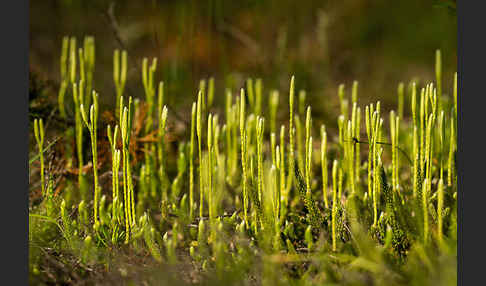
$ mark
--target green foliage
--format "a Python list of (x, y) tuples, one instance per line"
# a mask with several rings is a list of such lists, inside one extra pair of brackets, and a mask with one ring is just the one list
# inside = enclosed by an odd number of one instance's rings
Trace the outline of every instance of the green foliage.
[[(43, 200), (32, 208), (29, 218), (30, 268), (32, 275), (40, 275), (46, 266), (38, 249), (51, 249), (76, 258), (80, 265), (107, 269), (116, 268), (117, 254), (131, 254), (150, 259), (152, 264), (170, 267), (189, 267), (209, 283), (246, 283), (251, 275), (258, 283), (272, 285), (274, 281), (295, 285), (434, 285), (438, 269), (455, 270), (457, 214), (455, 157), (457, 126), (457, 73), (454, 78), (453, 100), (446, 100), (446, 92), (442, 92), (442, 69), (439, 51), (436, 62), (436, 84), (421, 86), (414, 81), (410, 85), (411, 100), (405, 100), (405, 84), (399, 83), (396, 109), (385, 116), (380, 101), (364, 106), (364, 129), (358, 97), (358, 81), (353, 81), (350, 99), (346, 98), (344, 83), (338, 87), (339, 110), (334, 114), (334, 124), (315, 121), (305, 90), (300, 90), (295, 108), (295, 76), (290, 79), (288, 122), (280, 122), (279, 91), (270, 89), (267, 109), (262, 106), (264, 92), (262, 80), (249, 78), (234, 102), (230, 88), (225, 89), (224, 117), (218, 114), (216, 79), (201, 80), (196, 101), (192, 105), (190, 122), (181, 136), (181, 127), (169, 119), (164, 83), (155, 86), (156, 58), (149, 67), (148, 58), (142, 61), (142, 82), (145, 94), (145, 101), (129, 99), (126, 106), (123, 97), (127, 73), (126, 52), (115, 51), (113, 64), (116, 95), (116, 126), (107, 126), (110, 160), (99, 158), (98, 149), (105, 150), (98, 140), (99, 117), (98, 94), (92, 88), (94, 65), (94, 40), (88, 37), (76, 55), (76, 40), (64, 38), (61, 57), (61, 78), (65, 85), (71, 84), (74, 102), (75, 143), (78, 161), (80, 200), (71, 194), (77, 188), (60, 187), (61, 191), (55, 194), (55, 173), (44, 170), (44, 127), (41, 119), (34, 121), (34, 133), (38, 148)], [(84, 125), (90, 132), (93, 173), (93, 185), (85, 182), (82, 142)], [(111, 172), (111, 192), (101, 192), (103, 180), (97, 173), (102, 169)], [(320, 122), (320, 145), (314, 149), (313, 122)], [(405, 106), (410, 104), (411, 118), (404, 114)], [(368, 145), (367, 156), (361, 153), (361, 145)], [(411, 162), (400, 160), (410, 152)], [(366, 132), (367, 141), (361, 141), (361, 132)], [(270, 132), (265, 132), (265, 123), (268, 119)], [(84, 190), (94, 192), (93, 201)], [(199, 218), (195, 214), (199, 199)], [(199, 196), (193, 193), (199, 187)]]

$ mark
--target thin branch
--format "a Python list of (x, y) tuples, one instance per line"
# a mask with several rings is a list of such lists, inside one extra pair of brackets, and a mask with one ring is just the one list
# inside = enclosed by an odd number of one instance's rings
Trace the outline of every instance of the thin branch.
[[(402, 153), (406, 158), (408, 160), (410, 164), (413, 164), (412, 160), (409, 157), (405, 151), (398, 146), (396, 146), (397, 149), (402, 152)], [(354, 137), (353, 136), (353, 141), (356, 145), (356, 143), (361, 144), (370, 144), (369, 142), (365, 141), (361, 141)], [(391, 146), (392, 146), (392, 144), (387, 142), (376, 142), (376, 144)], [(349, 142), (348, 140), (347, 142)]]

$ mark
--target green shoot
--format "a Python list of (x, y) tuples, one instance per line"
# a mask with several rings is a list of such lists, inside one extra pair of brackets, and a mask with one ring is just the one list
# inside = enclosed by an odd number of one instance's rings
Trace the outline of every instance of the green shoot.
[(41, 186), (41, 190), (44, 197), (46, 195), (45, 190), (45, 183), (44, 164), (43, 147), (44, 143), (45, 133), (44, 129), (43, 120), (41, 119), (35, 119), (34, 122), (34, 130), (35, 138), (37, 142), (40, 161), (40, 170)]
[(245, 110), (245, 96), (244, 89), (241, 89), (240, 102), (241, 100), (240, 107), (240, 127), (241, 149), (241, 153), (242, 175), (242, 185), (244, 216), (244, 220), (247, 228), (248, 226), (248, 219), (247, 210), (248, 206), (247, 183), (247, 166), (246, 168), (247, 160), (247, 149), (246, 144), (247, 140), (246, 133), (246, 126), (245, 121), (246, 117)]
[(195, 129), (196, 122), (197, 104), (195, 101), (192, 106), (191, 119), (191, 126), (190, 145), (189, 168), (189, 196), (190, 220), (192, 221), (193, 218), (194, 204), (194, 161)]
[(94, 214), (95, 228), (97, 227), (99, 222), (98, 217), (98, 210), (99, 200), (101, 189), (98, 181), (97, 148), (97, 133), (98, 113), (99, 115), (98, 106), (98, 95), (94, 90), (92, 94), (93, 99), (93, 103), (90, 108), (89, 121), (82, 103), (80, 107), (82, 118), (85, 124), (89, 130), (91, 139), (92, 154), (93, 156), (92, 161), (93, 165), (94, 185), (95, 192), (94, 193)]
[(127, 54), (126, 50), (123, 50), (120, 56), (120, 52), (117, 48), (114, 52), (113, 61), (113, 75), (115, 84), (116, 96), (116, 110), (119, 110), (120, 106), (120, 100), (123, 95), (124, 90), (126, 82), (127, 68)]
[(202, 125), (203, 125), (202, 118), (202, 108), (203, 110), (202, 101), (202, 91), (200, 90), (198, 94), (198, 97), (196, 113), (197, 113), (196, 130), (198, 139), (199, 169), (199, 181), (200, 195), (200, 199), (199, 216), (201, 220), (203, 216), (203, 205), (204, 191), (202, 171), (203, 162), (202, 159)]
[(326, 209), (327, 208), (329, 208), (329, 204), (327, 191), (328, 179), (327, 158), (327, 134), (324, 125), (321, 125), (321, 158), (322, 180), (323, 198)]
[(333, 190), (332, 197), (333, 197), (332, 202), (332, 250), (335, 251), (337, 250), (336, 229), (336, 219), (338, 206), (337, 187), (338, 183), (337, 181), (337, 177), (338, 161), (334, 159), (333, 163), (332, 172), (332, 192)]

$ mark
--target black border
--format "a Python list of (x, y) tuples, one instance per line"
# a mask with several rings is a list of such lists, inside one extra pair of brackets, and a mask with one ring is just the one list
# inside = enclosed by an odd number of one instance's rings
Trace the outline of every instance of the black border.
[(484, 267), (485, 248), (486, 238), (483, 234), (485, 223), (486, 184), (482, 180), (485, 176), (484, 160), (486, 160), (484, 142), (481, 135), (484, 131), (484, 106), (482, 100), (485, 96), (484, 91), (486, 63), (486, 44), (484, 40), (485, 30), (485, 11), (486, 6), (484, 1), (474, 1), (460, 0), (457, 7), (458, 21), (458, 145), (457, 160), (458, 182), (458, 285), (485, 285), (484, 277), (486, 273)]
[(2, 103), (0, 108), (1, 132), (0, 138), (2, 154), (0, 162), (2, 178), (1, 190), (2, 198), (0, 202), (1, 229), (0, 233), (3, 265), (1, 273), (3, 285), (28, 285), (28, 145), (28, 59), (29, 37), (28, 31), (29, 19), (29, 8), (27, 0), (17, 0), (13, 1), (3, 2), (0, 18), (0, 32), (2, 36), (1, 53), (1, 93)]
[(7, 266), (2, 267), (2, 280), (15, 283), (2, 282), (13, 285), (28, 285), (28, 207), (28, 151), (28, 94), (28, 0), (10, 1), (8, 7), (1, 8), (0, 24), (2, 37), (1, 54), (2, 97), (3, 103), (0, 108), (2, 130), (1, 134), (2, 152), (0, 173), (2, 174), (2, 194), (6, 195), (1, 201), (0, 213), (2, 220), (1, 234), (2, 248), (6, 251), (2, 253)]
[(464, 91), (463, 85), (464, 71), (464, 24), (465, 16), (464, 9), (464, 2), (457, 4), (457, 26), (458, 36), (457, 34), (458, 44), (457, 48), (458, 62), (457, 66), (458, 68), (458, 77), (457, 120), (458, 129), (457, 132), (457, 151), (456, 155), (457, 183), (457, 196), (458, 201), (457, 208), (457, 269), (457, 277), (458, 285), (466, 285), (464, 277), (464, 268), (463, 227), (463, 190), (464, 192), (463, 171), (464, 164), (463, 155), (463, 141), (462, 139), (464, 127), (463, 121), (464, 103), (463, 97)]

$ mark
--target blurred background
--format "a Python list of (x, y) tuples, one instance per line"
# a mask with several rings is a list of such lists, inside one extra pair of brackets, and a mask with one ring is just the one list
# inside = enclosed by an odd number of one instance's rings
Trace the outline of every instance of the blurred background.
[[(419, 78), (421, 83), (434, 80), (435, 49), (442, 49), (444, 93), (451, 94), (453, 73), (457, 70), (457, 25), (454, 0), (343, 0), (339, 1), (311, 0), (290, 1), (276, 0), (254, 0), (226, 1), (222, 0), (132, 1), (30, 0), (30, 50), (29, 55), (31, 74), (52, 83), (54, 94), (60, 78), (59, 64), (62, 36), (76, 36), (79, 44), (85, 35), (94, 35), (96, 48), (95, 89), (99, 90), (101, 103), (113, 107), (115, 100), (112, 68), (114, 48), (126, 49), (129, 53), (127, 88), (132, 95), (144, 98), (141, 76), (142, 57), (158, 57), (156, 79), (165, 81), (167, 90), (167, 103), (183, 115), (189, 114), (191, 102), (195, 100), (200, 79), (214, 76), (216, 89), (215, 104), (224, 107), (224, 89), (228, 87), (236, 94), (248, 77), (263, 79), (264, 101), (272, 89), (278, 89), (283, 97), (287, 95), (291, 75), (296, 75), (296, 90), (305, 89), (307, 93), (307, 102), (313, 105), (313, 115), (325, 115), (338, 106), (337, 88), (340, 83), (344, 83), (349, 96), (353, 80), (359, 80), (359, 96), (361, 105), (380, 99), (386, 108), (396, 106), (397, 83)], [(287, 100), (282, 98), (283, 104), (287, 105)]]

